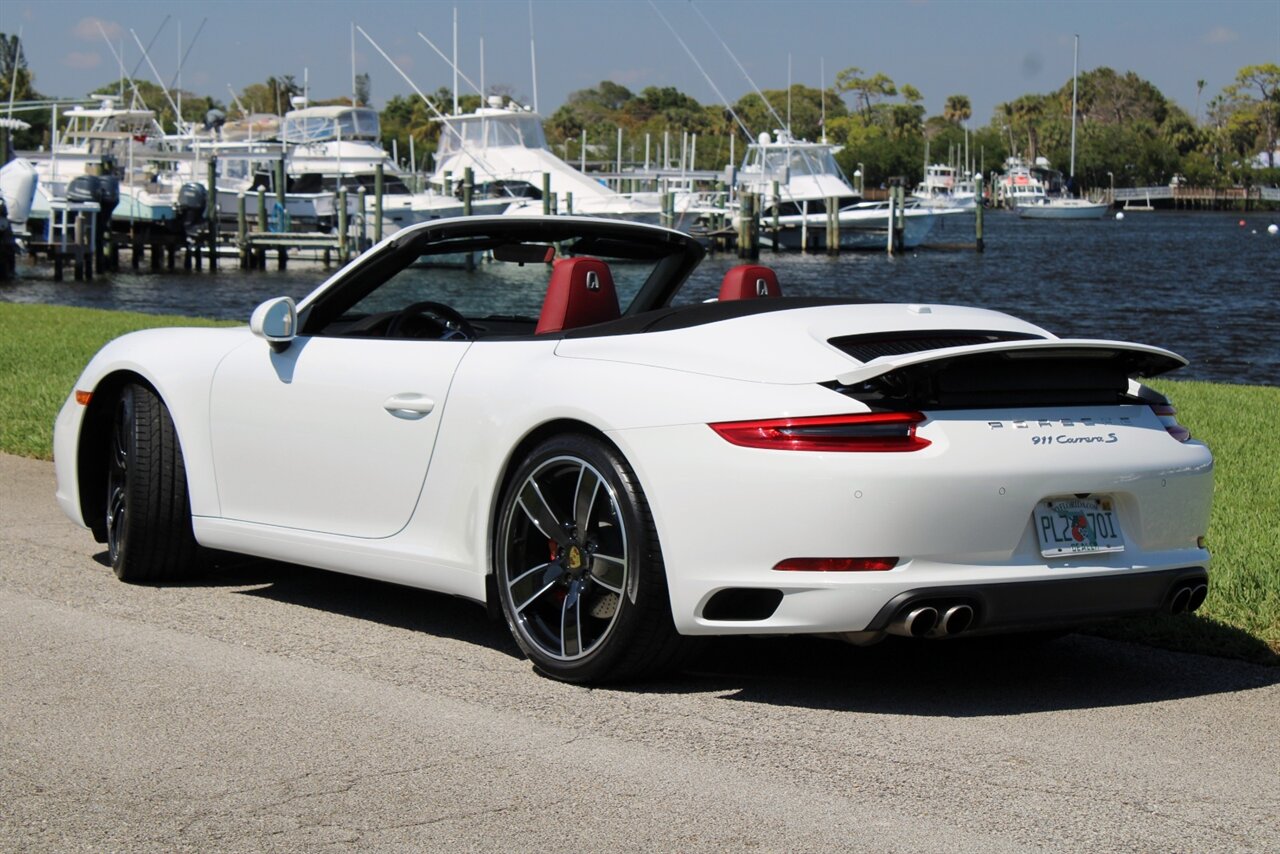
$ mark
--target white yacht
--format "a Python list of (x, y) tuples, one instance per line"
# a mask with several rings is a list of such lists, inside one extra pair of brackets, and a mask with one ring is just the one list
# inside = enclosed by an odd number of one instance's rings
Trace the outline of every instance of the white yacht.
[(1001, 194), (1005, 204), (1016, 212), (1023, 219), (1096, 219), (1101, 217), (1109, 206), (1104, 202), (1096, 202), (1071, 197), (1067, 192), (1061, 172), (1053, 169), (1046, 158), (1038, 157), (1030, 168), (1019, 158), (1011, 157), (1006, 162), (1006, 171), (1000, 182)]
[(1097, 219), (1103, 216), (1109, 206), (1105, 201), (1096, 202), (1085, 199), (1066, 197), (1052, 197), (1044, 196), (1040, 200), (1019, 205), (1015, 210), (1020, 217), (1031, 219)]
[(1045, 183), (1036, 175), (1022, 158), (1012, 155), (1005, 161), (1005, 171), (1001, 176), (997, 185), (997, 194), (1000, 203), (1007, 208), (1015, 209), (1022, 205), (1039, 204), (1047, 197)]
[[(502, 203), (508, 215), (541, 215), (543, 175), (549, 175), (550, 191), (556, 196), (559, 213), (567, 212), (568, 194), (572, 193), (573, 214), (613, 217), (657, 223), (662, 203), (658, 193), (621, 194), (555, 156), (547, 144), (540, 116), (529, 109), (492, 95), (487, 105), (467, 114), (452, 115), (437, 120), (443, 124), (432, 185), (443, 188), (448, 178), (456, 187), (467, 168), (472, 168), (476, 185), (475, 202)], [(690, 203), (689, 196), (677, 200), (678, 211)]]
[(925, 168), (924, 179), (911, 195), (924, 207), (955, 208), (970, 210), (976, 206), (975, 185), (971, 178), (966, 179), (955, 167), (941, 164), (927, 164)]
[[(463, 206), (459, 198), (433, 191), (414, 193), (405, 182), (404, 175), (382, 146), (378, 113), (369, 107), (335, 106), (303, 106), (285, 114), (280, 137), (286, 148), (286, 165), (290, 193), (335, 193), (340, 185), (348, 190), (350, 206), (356, 204), (355, 195), (362, 187), (366, 192), (366, 213), (372, 214), (375, 206), (374, 192), (378, 165), (383, 169), (383, 218), (386, 223), (398, 228), (429, 219), (461, 215)], [(501, 207), (476, 198), (472, 212), (500, 212)]]
[[(735, 181), (736, 191), (758, 193), (761, 197), (762, 223), (770, 223), (776, 205), (781, 232), (776, 238), (784, 248), (825, 247), (828, 200), (834, 198), (839, 207), (840, 245), (846, 248), (883, 248), (890, 222), (888, 202), (864, 202), (848, 182), (834, 159), (839, 146), (793, 139), (787, 132), (778, 130), (772, 138), (765, 132), (749, 147)], [(910, 248), (920, 245), (928, 236), (944, 212), (909, 203), (904, 212), (904, 246)], [(761, 240), (766, 244), (773, 238), (766, 233)], [(776, 198), (773, 189), (776, 181), (778, 189)]]
[(96, 106), (76, 106), (63, 112), (61, 128), (55, 105), (52, 124), (56, 134), (48, 151), (26, 152), (22, 155), (34, 165), (38, 177), (37, 192), (29, 215), (35, 219), (48, 220), (51, 200), (64, 198), (70, 181), (82, 175), (116, 175), (119, 179), (119, 201), (111, 215), (113, 219), (145, 223), (161, 223), (175, 220), (178, 192), (163, 176), (151, 156), (164, 148), (165, 134), (156, 120), (154, 111), (135, 105), (120, 107), (108, 96)]

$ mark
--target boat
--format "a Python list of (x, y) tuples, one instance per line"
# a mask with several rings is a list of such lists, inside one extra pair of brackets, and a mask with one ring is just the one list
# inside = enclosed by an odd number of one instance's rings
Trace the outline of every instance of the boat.
[[(542, 215), (544, 175), (559, 213), (568, 213), (571, 193), (572, 214), (609, 217), (657, 224), (663, 211), (660, 192), (625, 194), (616, 191), (555, 156), (547, 144), (540, 116), (529, 108), (497, 96), (490, 96), (486, 105), (470, 113), (441, 116), (433, 119), (443, 125), (431, 184), (438, 188), (459, 185), (468, 167), (475, 177), (473, 204), (500, 204), (507, 215)], [(687, 211), (695, 200), (694, 194), (680, 194), (676, 202), (677, 213)]]
[(975, 184), (972, 179), (963, 177), (955, 167), (941, 164), (926, 164), (924, 174), (924, 180), (911, 195), (924, 207), (972, 209), (976, 206)]
[(1068, 197), (1043, 197), (1037, 201), (1025, 203), (1015, 208), (1019, 217), (1029, 219), (1098, 219), (1105, 213), (1109, 206), (1105, 201), (1094, 202), (1084, 199)]
[[(1055, 173), (1061, 186), (1060, 192), (1028, 200), (1017, 205), (1016, 211), (1020, 217), (1032, 219), (1068, 219), (1079, 220), (1100, 218), (1109, 207), (1109, 203), (1072, 197), (1068, 188), (1074, 185), (1075, 137), (1077, 106), (1078, 35), (1075, 39), (1075, 58), (1073, 62), (1073, 85), (1070, 165), (1067, 182), (1061, 182), (1061, 173)], [(1044, 158), (1037, 158), (1038, 163)]]
[(150, 225), (171, 223), (176, 219), (178, 189), (163, 179), (151, 156), (163, 150), (165, 134), (152, 111), (135, 102), (126, 107), (117, 105), (114, 98), (105, 97), (95, 106), (76, 105), (62, 113), (63, 126), (60, 131), (56, 104), (53, 108), (54, 139), (48, 150), (21, 154), (35, 167), (38, 178), (37, 192), (29, 213), (32, 219), (48, 220), (52, 202), (65, 199), (69, 185), (79, 176), (114, 177), (119, 181), (119, 201), (111, 215), (114, 220)]
[[(365, 214), (373, 216), (378, 169), (382, 170), (382, 212), (384, 224), (394, 229), (431, 219), (462, 215), (463, 206), (459, 198), (435, 190), (416, 192), (409, 187), (404, 174), (382, 146), (378, 112), (368, 107), (340, 105), (307, 106), (305, 100), (297, 99), (294, 109), (284, 115), (280, 138), (285, 148), (285, 166), (291, 193), (324, 193), (332, 197), (341, 186), (347, 190), (351, 212), (358, 211), (358, 192), (365, 190)], [(473, 213), (500, 213), (502, 207), (478, 199), (473, 202)]]
[[(763, 132), (748, 148), (741, 168), (735, 175), (735, 189), (738, 195), (747, 192), (760, 194), (762, 224), (771, 224), (776, 209), (779, 229), (776, 239), (779, 247), (793, 249), (825, 246), (829, 199), (834, 199), (838, 207), (838, 219), (841, 248), (881, 248), (885, 247), (889, 225), (889, 204), (885, 202), (865, 202), (847, 180), (834, 157), (841, 147), (825, 142), (796, 141), (787, 131), (779, 130), (772, 135)], [(905, 248), (914, 248), (927, 239), (942, 215), (963, 212), (958, 208), (949, 211), (923, 207), (913, 200), (903, 210)], [(767, 231), (760, 236), (762, 245), (771, 246), (776, 237)]]

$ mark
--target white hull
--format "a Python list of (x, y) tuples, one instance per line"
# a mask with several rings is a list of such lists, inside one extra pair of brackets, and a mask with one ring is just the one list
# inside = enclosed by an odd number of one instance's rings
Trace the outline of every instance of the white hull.
[(1103, 216), (1109, 206), (1103, 202), (1096, 203), (1078, 199), (1048, 199), (1036, 204), (1017, 206), (1016, 211), (1020, 217), (1030, 219), (1097, 219)]

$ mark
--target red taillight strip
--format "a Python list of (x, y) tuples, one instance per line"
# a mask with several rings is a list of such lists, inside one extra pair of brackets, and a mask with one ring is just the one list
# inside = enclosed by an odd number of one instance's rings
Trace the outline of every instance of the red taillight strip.
[(927, 419), (921, 412), (888, 412), (714, 423), (708, 426), (729, 443), (745, 447), (780, 450), (852, 452), (906, 452), (920, 450), (930, 445), (930, 441), (916, 435), (916, 426)]
[(1191, 436), (1189, 429), (1179, 423), (1176, 418), (1176, 408), (1170, 404), (1158, 404), (1154, 403), (1150, 406), (1155, 415), (1159, 418), (1168, 433), (1180, 442), (1186, 442), (1190, 440)]
[(867, 558), (792, 558), (781, 561), (772, 568), (777, 571), (811, 571), (834, 572), (869, 571), (886, 571), (894, 568), (898, 561), (898, 557), (871, 557)]

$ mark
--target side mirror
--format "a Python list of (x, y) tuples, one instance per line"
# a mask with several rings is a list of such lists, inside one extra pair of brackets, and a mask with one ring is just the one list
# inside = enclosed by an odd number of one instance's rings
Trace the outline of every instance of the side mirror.
[(276, 352), (285, 351), (296, 336), (297, 322), (296, 305), (291, 297), (279, 297), (262, 303), (254, 311), (249, 322), (251, 333), (267, 341)]

